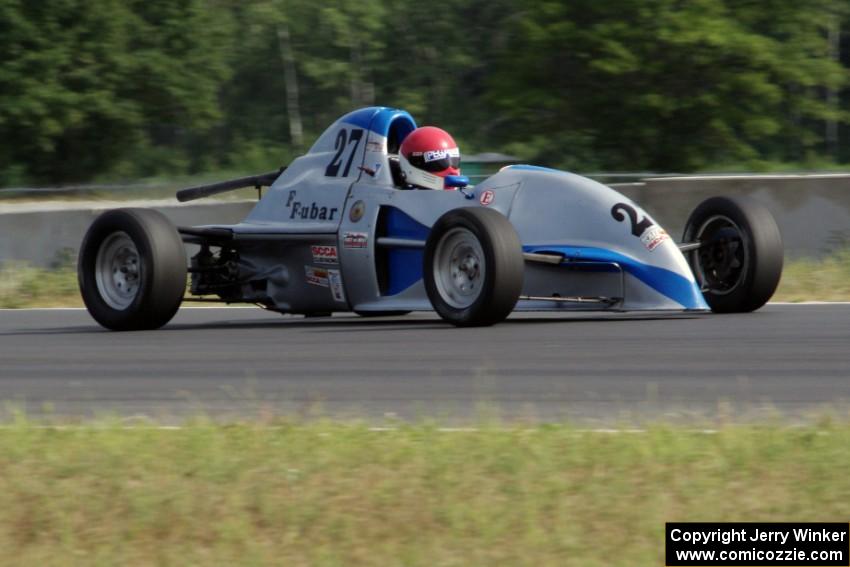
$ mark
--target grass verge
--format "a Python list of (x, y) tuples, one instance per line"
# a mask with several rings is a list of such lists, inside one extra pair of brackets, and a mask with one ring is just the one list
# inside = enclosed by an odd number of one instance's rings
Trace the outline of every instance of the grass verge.
[(803, 259), (787, 262), (783, 270), (783, 276), (776, 294), (773, 300), (794, 302), (815, 300), (822, 301), (850, 301), (850, 248), (836, 252), (832, 255), (821, 260)]
[[(41, 269), (21, 264), (0, 265), (0, 308), (51, 307), (80, 307), (82, 303), (77, 286), (75, 267), (67, 263), (55, 269)], [(787, 262), (784, 268), (783, 276), (773, 301), (850, 301), (850, 249), (846, 249), (822, 260), (803, 259)]]
[(179, 429), (124, 428), (106, 423), (63, 429), (38, 427), (22, 421), (0, 432), (0, 565), (374, 565), (437, 566), (508, 565), (655, 566), (664, 564), (663, 530), (665, 521), (845, 521), (850, 515), (850, 426), (827, 424), (798, 429), (748, 426), (724, 428), (712, 435), (664, 426), (641, 433), (597, 433), (559, 425), (519, 428), (483, 427), (473, 431), (447, 432), (425, 425), (408, 425), (392, 431), (373, 431), (364, 426), (326, 423), (267, 425), (221, 425), (198, 423)]
[(37, 268), (21, 263), (0, 265), (0, 308), (55, 307), (81, 307), (83, 304), (78, 287), (75, 266), (68, 264), (64, 264), (54, 269), (45, 269)]

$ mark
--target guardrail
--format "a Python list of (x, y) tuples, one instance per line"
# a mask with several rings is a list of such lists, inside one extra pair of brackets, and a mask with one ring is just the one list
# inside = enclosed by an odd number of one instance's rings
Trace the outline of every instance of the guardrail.
[(76, 257), (79, 246), (86, 231), (96, 217), (106, 209), (121, 207), (141, 207), (157, 209), (165, 214), (177, 225), (196, 225), (239, 222), (247, 215), (255, 204), (256, 200), (226, 201), (204, 201), (182, 204), (172, 199), (159, 200), (78, 202), (66, 201), (52, 201), (11, 204), (0, 204), (0, 264), (12, 262), (22, 262), (41, 267), (51, 267), (57, 262)]

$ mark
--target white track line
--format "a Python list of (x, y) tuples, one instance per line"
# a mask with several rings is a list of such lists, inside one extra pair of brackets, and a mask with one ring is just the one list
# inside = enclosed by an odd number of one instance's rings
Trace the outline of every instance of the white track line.
[(766, 305), (770, 306), (772, 305), (781, 306), (796, 306), (819, 305), (850, 305), (850, 302), (846, 301), (806, 301), (804, 302), (770, 302)]

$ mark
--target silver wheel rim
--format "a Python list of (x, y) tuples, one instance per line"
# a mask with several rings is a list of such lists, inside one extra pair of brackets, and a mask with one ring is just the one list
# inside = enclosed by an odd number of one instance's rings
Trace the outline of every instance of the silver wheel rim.
[(483, 250), (478, 240), (472, 232), (465, 228), (458, 227), (450, 230), (440, 240), (435, 251), (433, 268), (436, 287), (442, 299), (453, 308), (460, 309), (468, 308), (477, 300), (481, 293), (486, 266)]
[(111, 234), (102, 242), (97, 254), (95, 268), (95, 275), (97, 287), (101, 297), (109, 307), (118, 310), (123, 310), (130, 306), (138, 294), (140, 287), (140, 256), (134, 243), (127, 233), (120, 231)]
[[(736, 223), (729, 218), (723, 215), (716, 215), (709, 218), (701, 224), (696, 233), (696, 241), (701, 242), (704, 236), (708, 231), (710, 234), (709, 228), (716, 231), (723, 228), (732, 228), (737, 232), (741, 240), (741, 253), (742, 259), (739, 266), (735, 266), (739, 272), (739, 277), (735, 282), (733, 286), (725, 290), (712, 289), (711, 292), (715, 295), (726, 295), (736, 290), (740, 284), (742, 276), (747, 273), (749, 258), (748, 248), (745, 234)], [(695, 263), (698, 280), (701, 286), (705, 286), (707, 281), (711, 279), (705, 273), (701, 262), (698, 259)]]

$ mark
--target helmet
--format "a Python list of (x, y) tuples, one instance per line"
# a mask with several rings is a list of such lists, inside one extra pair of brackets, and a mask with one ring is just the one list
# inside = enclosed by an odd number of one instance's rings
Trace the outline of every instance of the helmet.
[(399, 164), (406, 183), (419, 187), (429, 189), (445, 189), (444, 177), (451, 175), (459, 175), (460, 152), (453, 138), (445, 131), (437, 127), (425, 126), (416, 129), (406, 137), (400, 147)]

